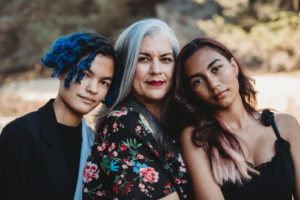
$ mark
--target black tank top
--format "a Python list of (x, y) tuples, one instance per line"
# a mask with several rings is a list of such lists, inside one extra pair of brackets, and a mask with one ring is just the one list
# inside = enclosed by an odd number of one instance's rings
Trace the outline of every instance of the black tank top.
[(231, 183), (225, 183), (221, 188), (225, 199), (228, 200), (292, 200), (292, 196), (294, 185), (294, 167), (290, 151), (290, 144), (285, 140), (281, 137), (279, 131), (275, 122), (273, 113), (268, 110), (264, 110), (261, 117), (263, 124), (267, 126), (272, 125), (272, 126), (277, 137), (275, 144), (275, 148), (276, 152), (274, 157), (268, 162), (262, 164), (256, 167), (252, 166), (253, 167), (260, 172), (260, 175), (251, 174), (252, 179), (248, 180), (244, 180), (242, 185), (239, 185)]

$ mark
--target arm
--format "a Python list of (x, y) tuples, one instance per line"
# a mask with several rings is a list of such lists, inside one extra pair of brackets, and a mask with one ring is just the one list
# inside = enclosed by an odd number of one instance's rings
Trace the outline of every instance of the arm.
[(297, 121), (293, 116), (285, 114), (276, 114), (275, 117), (277, 124), (278, 122), (278, 127), (280, 132), (285, 139), (290, 143), (290, 149), (294, 165), (295, 173), (295, 181), (294, 196), (294, 200), (300, 200), (300, 127)]
[[(89, 182), (84, 184), (84, 197), (88, 192), (92, 198), (96, 198), (97, 193), (100, 195), (104, 194), (103, 199), (111, 198), (130, 199), (157, 199), (165, 197), (167, 199), (174, 199), (178, 198), (177, 193), (173, 194), (175, 189), (171, 184), (163, 167), (157, 161), (154, 154), (149, 147), (140, 137), (144, 137), (143, 134), (149, 134), (146, 129), (142, 124), (138, 114), (134, 112), (129, 112), (126, 116), (116, 117), (111, 117), (110, 120), (102, 124), (99, 136), (95, 144), (92, 149), (92, 153), (87, 162), (91, 162), (89, 166), (96, 165), (97, 170), (99, 168), (99, 177)], [(99, 183), (94, 184), (95, 181)]]
[(28, 198), (27, 194), (29, 191), (32, 169), (33, 162), (35, 155), (36, 148), (34, 140), (31, 133), (27, 129), (22, 127), (15, 123), (9, 123), (3, 130), (0, 136), (0, 172), (1, 190), (0, 195), (6, 199), (17, 199)]
[(190, 174), (193, 186), (195, 198), (198, 200), (224, 200), (222, 192), (219, 186), (214, 179), (209, 159), (206, 153), (202, 148), (198, 147), (193, 144), (191, 136), (192, 136), (193, 127), (187, 127), (182, 131), (180, 139), (182, 154), (188, 170)]

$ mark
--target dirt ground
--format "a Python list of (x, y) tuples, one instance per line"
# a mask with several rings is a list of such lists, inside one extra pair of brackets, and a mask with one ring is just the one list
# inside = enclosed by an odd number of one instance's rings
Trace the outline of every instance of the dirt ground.
[[(57, 79), (53, 78), (43, 78), (39, 79), (32, 79), (24, 80), (16, 79), (16, 81), (11, 81), (0, 86), (0, 132), (4, 126), (12, 120), (29, 112), (36, 110), (44, 104), (51, 98), (55, 98), (58, 85)], [(256, 81), (256, 88), (258, 92), (258, 108), (273, 108), (280, 112), (288, 113), (294, 115), (300, 123), (300, 70), (292, 73), (261, 74), (253, 74), (253, 77)], [(93, 112), (86, 116), (87, 121), (92, 127), (94, 124), (93, 119), (100, 107), (99, 105)]]

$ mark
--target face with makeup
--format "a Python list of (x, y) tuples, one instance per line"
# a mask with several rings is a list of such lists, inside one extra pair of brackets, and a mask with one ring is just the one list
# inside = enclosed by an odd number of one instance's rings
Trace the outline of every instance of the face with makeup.
[(217, 109), (225, 109), (229, 107), (239, 98), (241, 98), (239, 92), (239, 85), (237, 77), (239, 69), (234, 59), (229, 60), (215, 50), (209, 47), (203, 47), (197, 51), (188, 58), (184, 64), (184, 70), (185, 74), (188, 79), (189, 85), (196, 96), (211, 106)]
[(102, 101), (103, 101), (107, 93), (113, 77), (114, 69), (114, 62), (112, 58), (108, 56), (104, 56), (101, 54), (97, 54), (91, 64), (91, 67), (87, 70), (85, 70), (85, 75), (80, 83), (70, 83), (69, 89), (64, 87), (64, 81), (67, 77), (67, 73), (63, 76), (59, 77), (60, 79), (59, 91), (58, 94), (57, 99), (61, 106), (64, 110), (64, 113), (72, 113), (78, 116), (84, 115), (88, 113), (92, 110)]
[(134, 78), (133, 83), (133, 95), (142, 103), (146, 104), (161, 103), (161, 101), (169, 90), (171, 86), (172, 78), (174, 67), (174, 59), (173, 50), (171, 45), (166, 35), (160, 32), (155, 32), (150, 35), (146, 35), (143, 40), (141, 46), (140, 50)]

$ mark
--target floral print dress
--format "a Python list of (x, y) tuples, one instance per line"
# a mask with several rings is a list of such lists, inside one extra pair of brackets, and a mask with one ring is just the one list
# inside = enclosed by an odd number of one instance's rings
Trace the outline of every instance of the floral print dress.
[(83, 185), (83, 199), (156, 199), (164, 197), (176, 191), (181, 199), (192, 199), (189, 194), (191, 190), (186, 169), (179, 150), (174, 153), (170, 153), (163, 156), (154, 137), (153, 132), (145, 117), (131, 107), (124, 107), (119, 110), (112, 111), (103, 123), (99, 130), (97, 138), (88, 159), (84, 170)]

